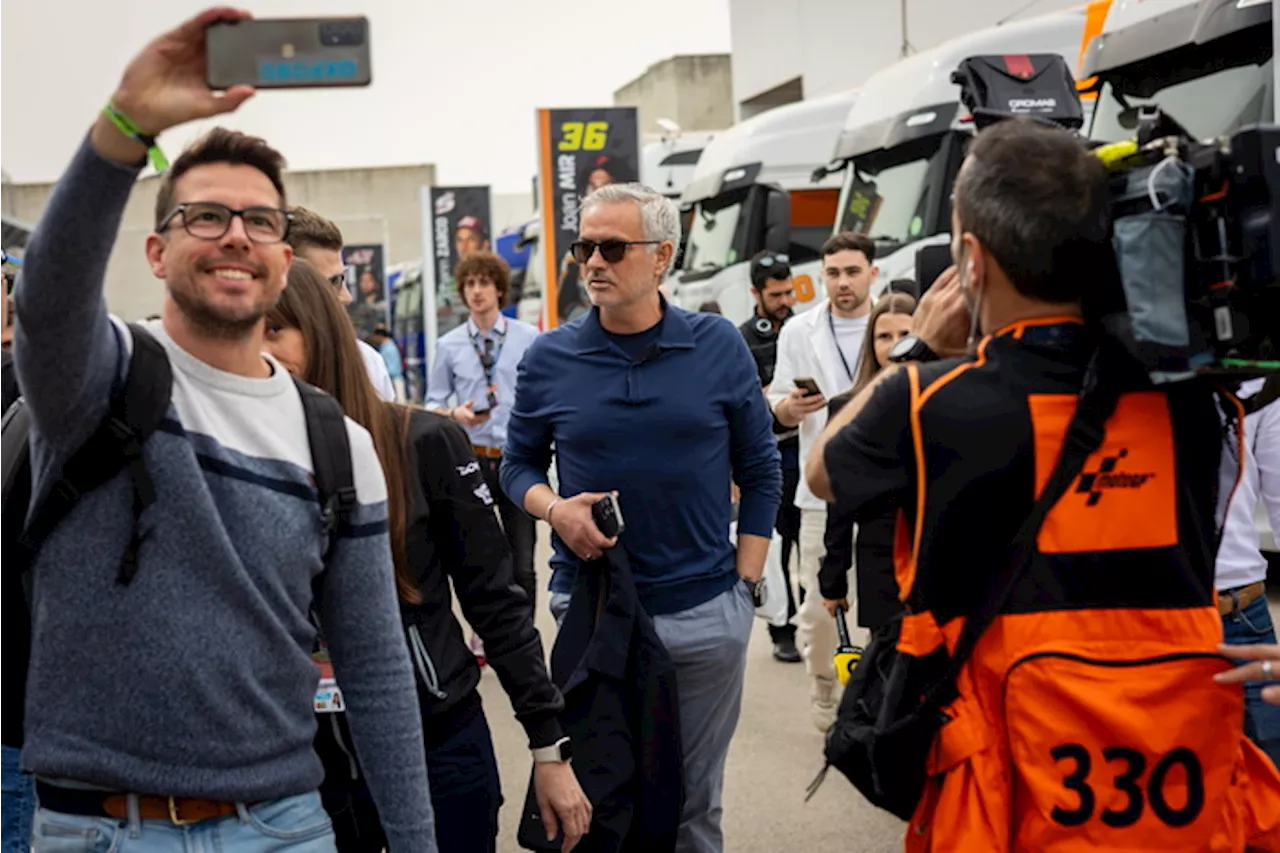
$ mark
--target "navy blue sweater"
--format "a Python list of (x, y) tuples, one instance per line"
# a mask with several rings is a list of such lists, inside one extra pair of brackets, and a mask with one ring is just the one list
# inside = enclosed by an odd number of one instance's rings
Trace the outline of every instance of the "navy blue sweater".
[[(546, 483), (554, 449), (561, 495), (568, 497), (584, 492), (617, 491), (627, 528), (620, 541), (629, 556), (641, 602), (650, 614), (677, 613), (716, 597), (736, 582), (735, 549), (728, 536), (731, 520), (730, 478), (741, 487), (738, 533), (771, 537), (781, 494), (780, 463), (770, 415), (758, 381), (755, 363), (739, 332), (724, 317), (686, 311), (663, 303), (664, 317), (635, 359), (622, 348), (629, 343), (603, 330), (596, 310), (537, 338), (522, 360), (501, 471), (502, 487), (519, 506), (532, 485)], [(558, 537), (554, 537), (552, 591), (570, 593), (579, 560)]]

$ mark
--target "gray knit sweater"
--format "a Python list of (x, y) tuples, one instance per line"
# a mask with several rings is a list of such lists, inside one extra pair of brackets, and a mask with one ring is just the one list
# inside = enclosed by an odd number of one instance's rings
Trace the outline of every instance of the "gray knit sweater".
[[(118, 565), (132, 529), (131, 487), (125, 474), (87, 496), (49, 539), (35, 565), (33, 646), (27, 696), (24, 769), (50, 777), (132, 792), (252, 801), (280, 798), (316, 789), (324, 774), (312, 747), (317, 670), (309, 655), (316, 635), (308, 617), (314, 593), (347, 706), (353, 735), (393, 851), (436, 851), (418, 703), (398, 610), (388, 544), (385, 483), (368, 433), (348, 420), (359, 503), (355, 517), (325, 565), (320, 507), (311, 480), (312, 463), (299, 393), (278, 363), (270, 379), (251, 379), (219, 371), (178, 348), (157, 323), (148, 328), (163, 342), (173, 366), (174, 384), (169, 416), (143, 447), (159, 496), (140, 521), (145, 532), (136, 577), (126, 585), (117, 582)], [(113, 383), (123, 375), (133, 343), (126, 327), (108, 316), (102, 294), (105, 268), (137, 171), (105, 161), (86, 141), (59, 183), (28, 247), (17, 295), (16, 361), (34, 422), (32, 449), (36, 493), (45, 489), (103, 416)]]

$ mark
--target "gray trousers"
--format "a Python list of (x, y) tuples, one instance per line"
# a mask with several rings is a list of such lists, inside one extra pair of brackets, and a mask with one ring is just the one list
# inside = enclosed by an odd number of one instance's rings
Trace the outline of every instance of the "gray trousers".
[[(754, 606), (747, 586), (740, 582), (716, 598), (686, 611), (652, 617), (656, 632), (675, 663), (684, 764), (685, 803), (675, 853), (720, 853), (725, 849), (721, 824), (723, 783), (728, 749), (739, 719), (745, 674), (746, 651), (754, 619)], [(570, 595), (562, 593), (551, 594), (550, 610), (559, 623), (568, 607)]]

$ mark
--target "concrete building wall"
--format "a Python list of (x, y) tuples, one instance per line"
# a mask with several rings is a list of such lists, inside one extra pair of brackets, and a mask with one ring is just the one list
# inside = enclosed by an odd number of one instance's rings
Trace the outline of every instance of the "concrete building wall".
[[(290, 202), (311, 208), (339, 224), (348, 243), (386, 243), (388, 265), (421, 258), (422, 254), (418, 187), (431, 184), (435, 175), (434, 165), (347, 170), (286, 172), (285, 180)], [(160, 179), (153, 177), (138, 181), (127, 206), (106, 275), (106, 296), (110, 311), (131, 321), (159, 311), (163, 300), (163, 283), (153, 277), (144, 254), (145, 239), (154, 226), (154, 205)], [(52, 184), (12, 185), (4, 187), (4, 213), (26, 222), (36, 222), (43, 211), (52, 190)]]
[[(903, 34), (902, 0), (793, 0), (784, 4), (769, 0), (730, 0), (733, 92), (740, 120), (760, 111), (760, 106), (776, 106), (776, 98), (753, 99), (789, 84), (780, 91), (794, 96), (796, 79), (804, 99), (842, 91), (861, 85), (869, 76), (902, 56)], [(1004, 19), (1023, 19), (1079, 4), (1077, 0), (1001, 0), (906, 0), (906, 39), (914, 50), (928, 49), (951, 38), (991, 26)]]
[(686, 131), (720, 130), (734, 124), (732, 64), (729, 56), (724, 54), (674, 56), (654, 64), (641, 75), (615, 91), (614, 104), (622, 106), (636, 106), (640, 111), (640, 133), (660, 133), (661, 129), (656, 123), (657, 118), (667, 118), (675, 121)]

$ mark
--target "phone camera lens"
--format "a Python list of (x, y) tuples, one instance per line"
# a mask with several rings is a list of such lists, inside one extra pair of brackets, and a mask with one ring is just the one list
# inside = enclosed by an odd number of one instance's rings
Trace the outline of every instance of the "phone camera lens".
[(320, 29), (320, 40), (322, 45), (327, 47), (358, 46), (364, 43), (364, 21), (332, 21), (321, 24)]

